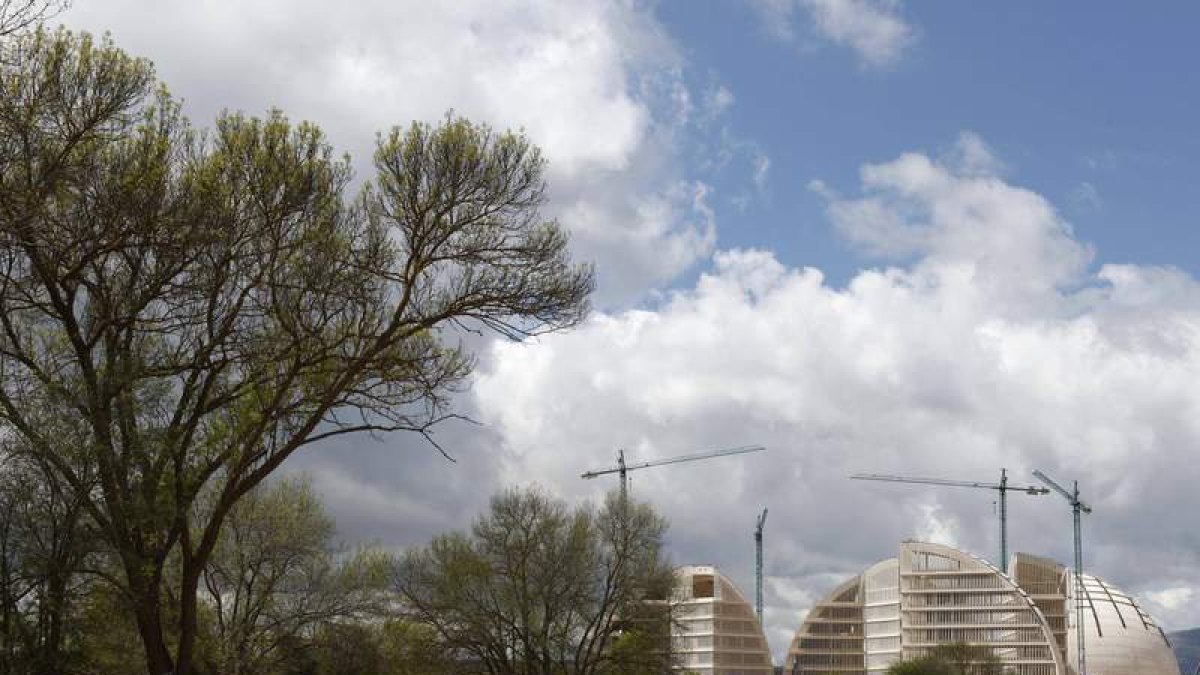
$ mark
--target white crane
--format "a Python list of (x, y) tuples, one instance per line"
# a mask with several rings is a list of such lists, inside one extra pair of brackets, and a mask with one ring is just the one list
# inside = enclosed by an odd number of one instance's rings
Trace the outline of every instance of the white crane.
[(1086, 675), (1086, 666), (1083, 610), (1084, 612), (1084, 596), (1081, 519), (1082, 513), (1091, 513), (1092, 509), (1080, 500), (1079, 493), (1078, 481), (1074, 481), (1072, 490), (1068, 491), (1039, 470), (1034, 470), (1033, 475), (1065, 498), (1072, 507), (1073, 512), (1074, 538), (1076, 614), (1075, 613), (1078, 651), (1078, 675)]

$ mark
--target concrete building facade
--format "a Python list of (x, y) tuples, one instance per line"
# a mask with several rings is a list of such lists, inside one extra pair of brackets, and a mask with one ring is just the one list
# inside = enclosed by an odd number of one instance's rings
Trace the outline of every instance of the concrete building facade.
[(772, 675), (773, 669), (766, 639), (751, 604), (729, 579), (711, 566), (689, 566), (680, 568), (676, 572), (678, 579), (677, 594), (672, 603), (672, 646), (673, 668), (676, 672), (700, 675)]
[[(983, 559), (943, 545), (909, 541), (901, 543), (898, 557), (880, 562), (841, 585), (815, 605), (797, 631), (788, 652), (783, 672), (795, 675), (882, 675), (892, 663), (924, 656), (940, 645), (962, 643), (984, 646), (1000, 660), (1007, 675), (1076, 675), (1075, 592), (1071, 571), (1049, 559), (1022, 553), (1013, 557), (1008, 576)], [(1180, 675), (1166, 635), (1133, 598), (1099, 578), (1083, 576), (1083, 617), (1089, 675)]]

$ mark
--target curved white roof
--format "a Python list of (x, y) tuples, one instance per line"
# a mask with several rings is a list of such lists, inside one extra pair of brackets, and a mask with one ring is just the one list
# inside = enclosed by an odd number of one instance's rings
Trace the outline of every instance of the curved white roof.
[[(1101, 579), (1085, 573), (1083, 577), (1084, 595), (1084, 609), (1083, 616), (1088, 675), (1180, 675), (1175, 655), (1161, 629), (1131, 596)], [(1077, 642), (1073, 628), (1067, 635), (1068, 649), (1068, 661), (1073, 667), (1077, 662)], [(1072, 626), (1075, 621), (1075, 586), (1073, 579), (1068, 587), (1071, 598), (1069, 604)]]

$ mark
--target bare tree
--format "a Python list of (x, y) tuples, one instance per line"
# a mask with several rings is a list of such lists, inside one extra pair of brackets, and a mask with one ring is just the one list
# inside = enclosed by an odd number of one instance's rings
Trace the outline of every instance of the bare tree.
[(396, 586), (412, 619), (436, 629), (445, 651), (491, 675), (541, 674), (587, 675), (616, 672), (650, 672), (666, 670), (670, 626), (667, 614), (662, 611), (671, 595), (675, 577), (661, 550), (666, 523), (645, 504), (632, 504), (612, 494), (599, 513), (587, 506), (574, 510), (536, 490), (512, 490), (493, 498), (489, 513), (477, 521), (469, 535), (458, 533), (437, 537), (428, 548), (410, 552), (398, 568)]
[[(429, 436), (433, 424), (454, 416), (449, 397), (471, 371), (472, 357), (453, 337), (455, 329), (490, 330), (514, 338), (572, 326), (585, 316), (593, 271), (569, 262), (567, 236), (556, 223), (541, 219), (544, 161), (527, 139), (450, 117), (437, 127), (420, 124), (386, 133), (377, 141), (375, 177), (353, 199), (346, 195), (352, 172), (311, 123), (293, 125), (278, 111), (261, 120), (233, 113), (220, 116), (211, 134), (194, 131), (171, 97), (155, 83), (150, 63), (129, 57), (109, 42), (63, 31), (16, 37), (15, 58), (0, 65), (0, 423), (20, 436), (62, 489), (77, 497), (118, 560), (151, 675), (191, 672), (197, 625), (197, 589), (231, 508), (298, 449), (343, 434), (408, 430)], [(55, 442), (63, 425), (83, 432), (79, 443)], [(168, 588), (167, 561), (178, 560), (178, 580)], [(213, 495), (210, 508), (198, 509), (201, 494)]]
[(65, 10), (70, 4), (69, 0), (0, 0), (0, 39), (38, 25)]

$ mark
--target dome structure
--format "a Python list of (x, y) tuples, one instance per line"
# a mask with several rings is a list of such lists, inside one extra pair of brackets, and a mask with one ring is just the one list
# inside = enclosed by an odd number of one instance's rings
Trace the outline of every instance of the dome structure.
[(841, 584), (816, 604), (793, 638), (785, 661), (784, 674), (799, 675), (815, 673), (838, 673), (842, 675), (865, 675), (863, 576), (859, 575)]
[[(1180, 675), (1178, 664), (1170, 644), (1163, 631), (1132, 597), (1100, 578), (1083, 574), (1083, 614), (1082, 619), (1084, 630), (1087, 675)], [(1068, 610), (1072, 627), (1067, 640), (1068, 661), (1073, 674), (1078, 658), (1074, 629), (1076, 618), (1075, 584), (1071, 573), (1072, 580), (1068, 587)]]
[(833, 591), (810, 611), (791, 644), (784, 672), (793, 675), (882, 675), (894, 662), (924, 657), (943, 644), (966, 643), (986, 647), (1002, 664), (1007, 675), (1068, 675), (1055, 634), (1032, 597), (1010, 578), (984, 560), (949, 547), (936, 544), (908, 541), (900, 544), (899, 556), (876, 564)]
[(672, 648), (675, 671), (698, 675), (772, 675), (773, 668), (765, 636), (751, 604), (730, 580), (712, 566), (686, 566), (675, 570), (679, 583), (672, 607)]

